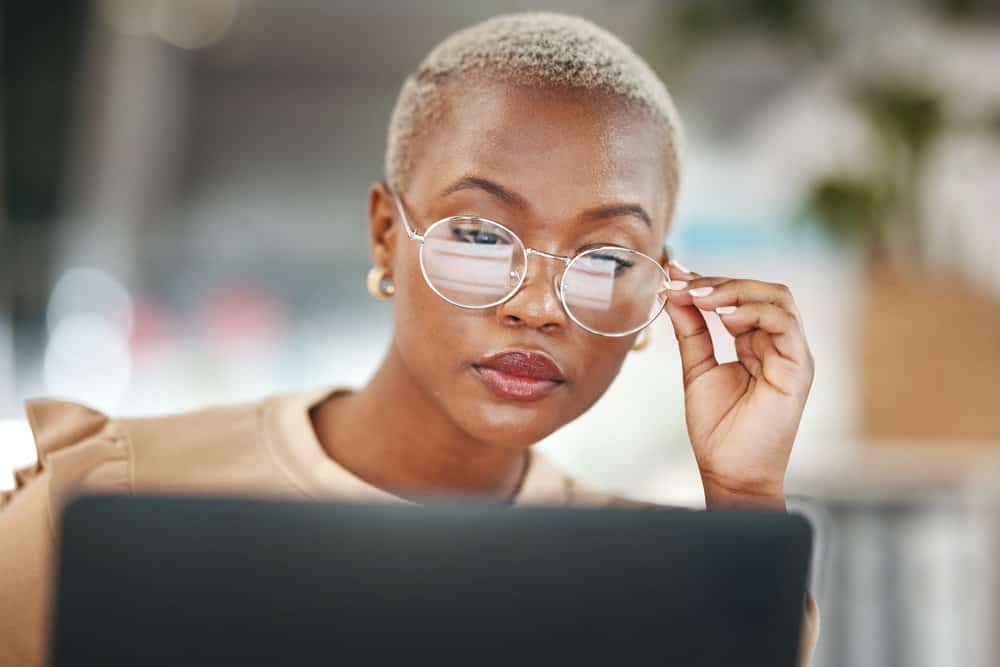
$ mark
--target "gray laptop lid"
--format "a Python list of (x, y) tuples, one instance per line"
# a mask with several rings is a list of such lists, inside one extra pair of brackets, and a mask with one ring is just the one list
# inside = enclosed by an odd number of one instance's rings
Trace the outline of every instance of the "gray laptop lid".
[(505, 508), (471, 502), (418, 506), (370, 505), (283, 500), (92, 496), (76, 499), (63, 514), (53, 655), (56, 667), (83, 665), (512, 665), (741, 665), (794, 666), (811, 542), (810, 525), (800, 516), (775, 513), (629, 509)]

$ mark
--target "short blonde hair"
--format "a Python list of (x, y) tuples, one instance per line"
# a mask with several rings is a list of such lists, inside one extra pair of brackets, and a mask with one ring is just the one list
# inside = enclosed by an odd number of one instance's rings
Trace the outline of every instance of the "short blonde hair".
[(391, 187), (403, 190), (414, 162), (413, 147), (422, 129), (432, 126), (445, 108), (445, 87), (458, 75), (467, 75), (543, 89), (574, 89), (599, 92), (644, 112), (662, 127), (669, 156), (668, 185), (675, 194), (679, 185), (683, 137), (679, 117), (671, 97), (663, 83), (644, 60), (622, 41), (607, 31), (580, 17), (548, 12), (527, 12), (493, 17), (455, 33), (437, 45), (405, 80), (390, 119), (385, 160), (386, 177)]

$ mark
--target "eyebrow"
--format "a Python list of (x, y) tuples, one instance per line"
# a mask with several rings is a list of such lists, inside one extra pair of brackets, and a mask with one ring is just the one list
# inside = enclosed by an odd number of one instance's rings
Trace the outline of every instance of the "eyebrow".
[(451, 194), (466, 189), (477, 189), (482, 190), (507, 203), (524, 210), (529, 209), (529, 204), (527, 200), (519, 194), (515, 193), (492, 181), (482, 178), (471, 176), (466, 176), (458, 180), (442, 192), (442, 196)]
[[(522, 196), (490, 180), (473, 176), (464, 176), (443, 191), (442, 196), (448, 195), (465, 189), (476, 189), (484, 191), (504, 202), (523, 210), (530, 208), (528, 201)], [(630, 217), (644, 223), (647, 227), (652, 228), (651, 218), (642, 206), (635, 204), (615, 204), (589, 209), (581, 215), (581, 219), (592, 221), (602, 220), (619, 217)]]
[(643, 208), (636, 204), (620, 204), (594, 208), (584, 212), (581, 217), (587, 220), (599, 220), (620, 217), (630, 217), (642, 221), (647, 227), (652, 228), (651, 218)]

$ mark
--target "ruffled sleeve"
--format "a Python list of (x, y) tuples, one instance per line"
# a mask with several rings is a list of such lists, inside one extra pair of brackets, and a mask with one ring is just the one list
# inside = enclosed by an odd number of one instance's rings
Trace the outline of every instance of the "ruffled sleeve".
[(131, 492), (131, 448), (124, 430), (104, 414), (80, 404), (53, 400), (34, 400), (26, 402), (26, 414), (36, 442), (37, 462), (15, 471), (15, 488), (4, 492), (0, 498), (0, 638), (0, 665), (43, 666), (46, 660), (47, 623), (50, 613), (58, 513), (64, 503), (75, 493), (88, 490)]

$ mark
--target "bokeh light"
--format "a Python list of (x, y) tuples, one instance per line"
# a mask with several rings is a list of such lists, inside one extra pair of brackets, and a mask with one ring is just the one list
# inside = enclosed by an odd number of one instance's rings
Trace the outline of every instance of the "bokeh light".
[(73, 314), (62, 318), (51, 332), (44, 357), (44, 380), (46, 393), (52, 396), (68, 398), (83, 402), (106, 412), (113, 412), (119, 407), (129, 388), (132, 366), (128, 340), (121, 329), (102, 317), (92, 314)]
[(14, 488), (13, 470), (33, 463), (37, 457), (32, 433), (28, 421), (21, 419), (14, 420), (0, 420), (0, 474), (0, 489)]
[(236, 0), (104, 0), (99, 6), (102, 17), (114, 30), (126, 35), (147, 35), (154, 34), (169, 44), (186, 49), (197, 49), (210, 46), (218, 42), (226, 35), (236, 18), (238, 5)]
[(127, 289), (107, 271), (94, 267), (85, 266), (73, 268), (65, 272), (56, 283), (50, 296), (46, 316), (47, 327), (51, 334), (63, 319), (73, 315), (92, 315), (106, 321), (121, 334), (128, 336), (132, 329), (134, 316), (132, 299)]

